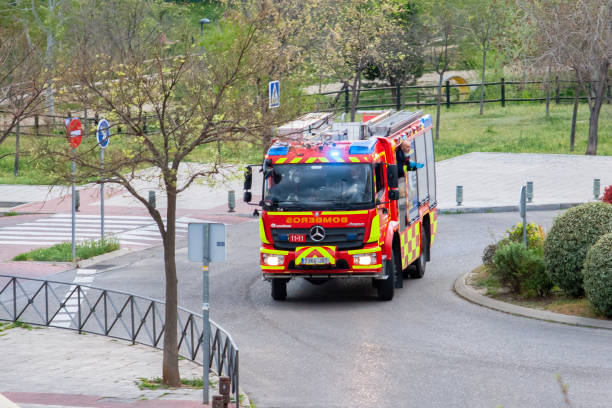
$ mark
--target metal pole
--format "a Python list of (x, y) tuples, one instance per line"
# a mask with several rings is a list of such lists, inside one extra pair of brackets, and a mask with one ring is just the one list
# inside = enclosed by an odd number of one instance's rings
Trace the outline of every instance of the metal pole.
[[(105, 233), (104, 230), (104, 178), (102, 174), (101, 177), (100, 191), (101, 199), (101, 239), (104, 240)], [(104, 153), (105, 149), (101, 147), (100, 152), (100, 157), (102, 171), (104, 168)]]
[(504, 107), (505, 107), (505, 101), (506, 103), (505, 96), (505, 80), (502, 76), (500, 83), (501, 97), (501, 106)]
[(72, 164), (72, 200), (72, 262), (74, 263), (76, 260), (76, 254), (75, 235), (76, 207), (75, 209), (76, 203), (75, 184), (76, 174), (75, 151), (75, 147), (72, 150), (72, 159), (73, 157)]
[(527, 246), (526, 221), (526, 186), (522, 186), (521, 191), (519, 208), (520, 210), (520, 214), (522, 218), (523, 234), (523, 242), (526, 248)]
[[(209, 265), (210, 261), (209, 258), (210, 254), (207, 253), (205, 258), (203, 259), (202, 274), (203, 287), (202, 298), (203, 336), (202, 342), (203, 364), (203, 404), (209, 404), (209, 379), (210, 357), (210, 339), (211, 331), (209, 317)], [(208, 246), (210, 233), (210, 224), (204, 224), (203, 241), (204, 245)]]
[(450, 103), (451, 105), (450, 98), (450, 83), (448, 79), (445, 84), (446, 98), (446, 105), (447, 109), (450, 108)]

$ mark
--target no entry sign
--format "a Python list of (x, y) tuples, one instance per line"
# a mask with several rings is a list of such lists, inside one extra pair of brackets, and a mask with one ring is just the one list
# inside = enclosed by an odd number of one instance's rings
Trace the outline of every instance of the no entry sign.
[(76, 148), (81, 144), (83, 130), (82, 129), (82, 125), (78, 118), (72, 118), (69, 122), (67, 126), (67, 134), (69, 143), (72, 148)]

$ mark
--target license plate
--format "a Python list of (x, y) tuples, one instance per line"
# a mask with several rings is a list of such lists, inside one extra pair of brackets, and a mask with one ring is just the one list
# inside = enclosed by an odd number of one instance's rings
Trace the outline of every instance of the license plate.
[(303, 258), (301, 261), (302, 264), (309, 265), (320, 265), (329, 264), (329, 260), (327, 258), (323, 257), (310, 257), (306, 258)]
[(306, 235), (304, 234), (289, 234), (289, 242), (296, 243), (305, 243), (306, 241)]

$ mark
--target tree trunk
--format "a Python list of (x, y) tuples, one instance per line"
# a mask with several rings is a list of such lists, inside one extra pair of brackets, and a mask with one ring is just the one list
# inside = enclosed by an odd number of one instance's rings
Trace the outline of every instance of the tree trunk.
[[(55, 44), (55, 40), (52, 32), (47, 30), (47, 39), (45, 57), (45, 64), (50, 71), (52, 69), (53, 51)], [(46, 99), (46, 103), (45, 103), (48, 115), (55, 116), (54, 105), (54, 99), (53, 88), (51, 84), (52, 79), (49, 79), (50, 85), (45, 89)]]
[(593, 107), (590, 112), (589, 127), (589, 132), (587, 148), (585, 154), (588, 155), (597, 155), (598, 129), (598, 121), (601, 108), (603, 100), (603, 95), (599, 95), (594, 99)]
[(166, 233), (163, 240), (164, 252), (165, 280), (165, 324), (163, 358), (163, 383), (169, 386), (176, 387), (181, 387), (180, 376), (178, 365), (177, 316), (178, 299), (176, 265), (175, 259), (176, 219), (176, 203), (177, 197), (176, 186), (167, 188), (167, 216)]
[(545, 107), (546, 113), (546, 117), (548, 120), (549, 116), (550, 96), (550, 88), (551, 72), (551, 68), (549, 64), (548, 69), (548, 73), (546, 81), (546, 109)]
[(481, 84), (480, 105), (480, 115), (483, 115), (484, 108), (485, 86), (485, 80), (486, 58), (486, 49), (487, 48), (483, 49), (482, 68)]
[(575, 89), (575, 92), (572, 118), (570, 138), (570, 151), (573, 152), (575, 147), (575, 134), (577, 117), (579, 104), (579, 86), (577, 82)]
[[(597, 155), (598, 130), (598, 121), (602, 105), (606, 96), (606, 93), (608, 81), (608, 72), (610, 64), (607, 60), (601, 64), (596, 80), (593, 85), (594, 91), (594, 99), (590, 109), (589, 130), (587, 149), (585, 154), (590, 155)], [(612, 6), (612, 0), (611, 2), (611, 8)]]
[(350, 111), (351, 115), (351, 122), (355, 121), (356, 110), (359, 99), (361, 80), (360, 76), (362, 71), (361, 61), (360, 61), (357, 68), (356, 75), (353, 82), (353, 86)]
[(441, 90), (443, 78), (443, 72), (439, 74), (439, 80), (437, 92), (436, 107), (436, 117), (435, 136), (435, 140), (439, 140), (439, 125), (440, 121), (441, 101)]

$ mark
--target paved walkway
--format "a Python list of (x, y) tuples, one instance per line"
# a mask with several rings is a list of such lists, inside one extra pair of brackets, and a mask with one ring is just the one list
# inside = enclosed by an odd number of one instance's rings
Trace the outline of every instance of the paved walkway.
[[(61, 329), (41, 328), (26, 329), (14, 328), (0, 332), (0, 394), (23, 408), (95, 407), (100, 408), (207, 407), (201, 403), (203, 390), (190, 388), (168, 389), (140, 389), (137, 384), (140, 378), (152, 378), (161, 377), (162, 351), (153, 348), (91, 334), (80, 335), (76, 332)], [(193, 379), (202, 377), (202, 367), (190, 361), (179, 360), (181, 378)], [(218, 394), (217, 379), (211, 376), (213, 386), (210, 391), (210, 395)], [(0, 407), (6, 406), (0, 397)]]

